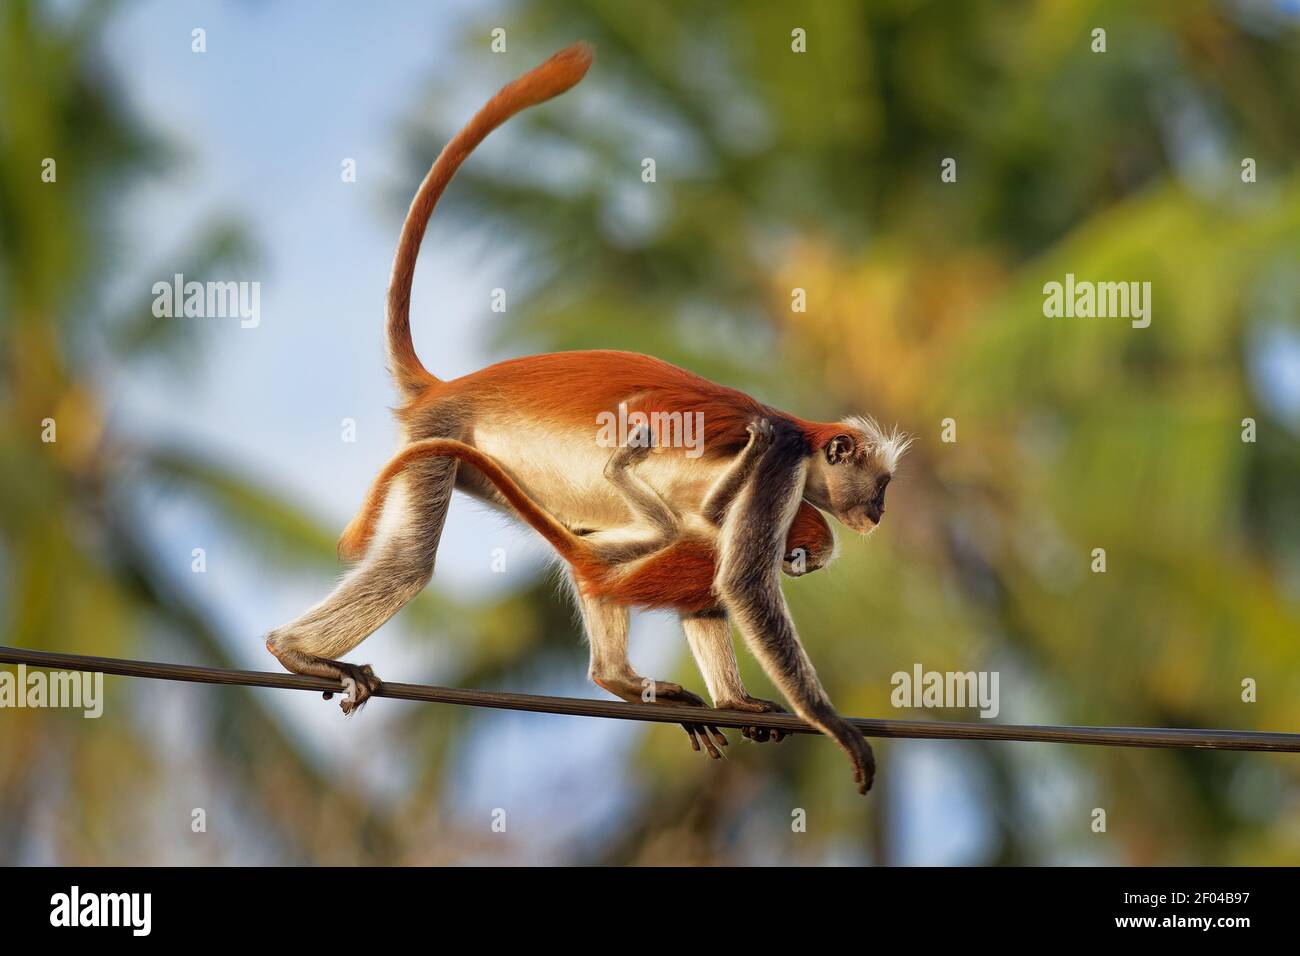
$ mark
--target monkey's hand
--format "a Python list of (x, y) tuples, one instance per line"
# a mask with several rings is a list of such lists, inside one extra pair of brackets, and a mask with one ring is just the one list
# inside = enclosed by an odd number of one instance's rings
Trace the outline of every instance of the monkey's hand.
[(774, 430), (770, 420), (763, 418), (756, 418), (746, 425), (746, 429), (750, 437), (745, 450), (757, 454), (764, 452), (772, 443), (774, 436)]
[[(786, 713), (785, 708), (775, 702), (746, 695), (742, 698), (715, 702), (718, 709), (730, 709), (756, 713)], [(742, 736), (752, 741), (762, 743), (770, 740), (775, 743), (779, 743), (787, 736), (787, 732), (761, 727), (752, 726), (741, 728)]]

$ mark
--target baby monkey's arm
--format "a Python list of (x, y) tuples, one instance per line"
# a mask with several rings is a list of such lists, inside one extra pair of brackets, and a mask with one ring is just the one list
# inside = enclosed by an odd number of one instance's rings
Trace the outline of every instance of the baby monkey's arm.
[(681, 533), (680, 517), (653, 487), (632, 472), (632, 468), (649, 456), (654, 446), (653, 432), (643, 425), (629, 435), (627, 444), (614, 452), (607, 463), (604, 476), (620, 490), (634, 514), (646, 520), (663, 535), (665, 545), (677, 539)]
[(753, 472), (758, 462), (771, 444), (773, 439), (773, 427), (766, 418), (757, 418), (745, 426), (750, 436), (746, 446), (711, 488), (705, 498), (702, 510), (706, 519), (716, 526), (721, 526), (729, 506)]

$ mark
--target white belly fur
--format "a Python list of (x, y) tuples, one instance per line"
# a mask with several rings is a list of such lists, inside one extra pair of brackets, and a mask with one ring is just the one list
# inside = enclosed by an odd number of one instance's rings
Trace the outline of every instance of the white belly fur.
[[(475, 447), (497, 459), (539, 504), (569, 526), (597, 529), (626, 526), (636, 523), (620, 492), (604, 477), (604, 468), (615, 449), (596, 444), (596, 423), (587, 434), (573, 429), (560, 430), (546, 424), (515, 417), (508, 422), (479, 422), (468, 439)], [(681, 449), (656, 449), (647, 460), (637, 465), (635, 473), (651, 485), (683, 516), (699, 515), (704, 496), (729, 460), (688, 459)]]

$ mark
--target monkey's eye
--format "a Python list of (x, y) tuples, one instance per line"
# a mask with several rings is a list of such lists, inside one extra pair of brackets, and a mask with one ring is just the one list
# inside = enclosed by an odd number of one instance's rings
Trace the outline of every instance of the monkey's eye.
[(826, 460), (832, 465), (841, 463), (851, 458), (855, 446), (853, 438), (847, 434), (841, 434), (831, 439), (825, 449)]

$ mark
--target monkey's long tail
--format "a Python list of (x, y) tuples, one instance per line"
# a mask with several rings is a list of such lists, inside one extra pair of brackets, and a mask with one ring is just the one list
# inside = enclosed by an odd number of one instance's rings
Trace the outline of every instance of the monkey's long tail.
[(409, 322), (410, 297), (415, 266), (426, 227), (438, 200), (462, 162), (492, 130), (523, 109), (539, 104), (568, 90), (583, 78), (592, 60), (592, 50), (586, 43), (578, 42), (566, 48), (500, 90), (443, 149), (418, 189), (403, 225), (389, 286), (387, 313), (387, 340), (391, 370), (403, 395), (409, 397), (439, 380), (423, 366), (414, 349)]
[(583, 567), (590, 556), (586, 543), (537, 504), (499, 465), (492, 457), (469, 445), (453, 439), (429, 439), (411, 443), (389, 461), (372, 484), (362, 509), (351, 521), (339, 541), (338, 550), (341, 557), (354, 560), (363, 554), (372, 537), (391, 483), (414, 461), (435, 457), (452, 457), (475, 467), (489, 479), (523, 518), (549, 542), (566, 561), (578, 568)]

